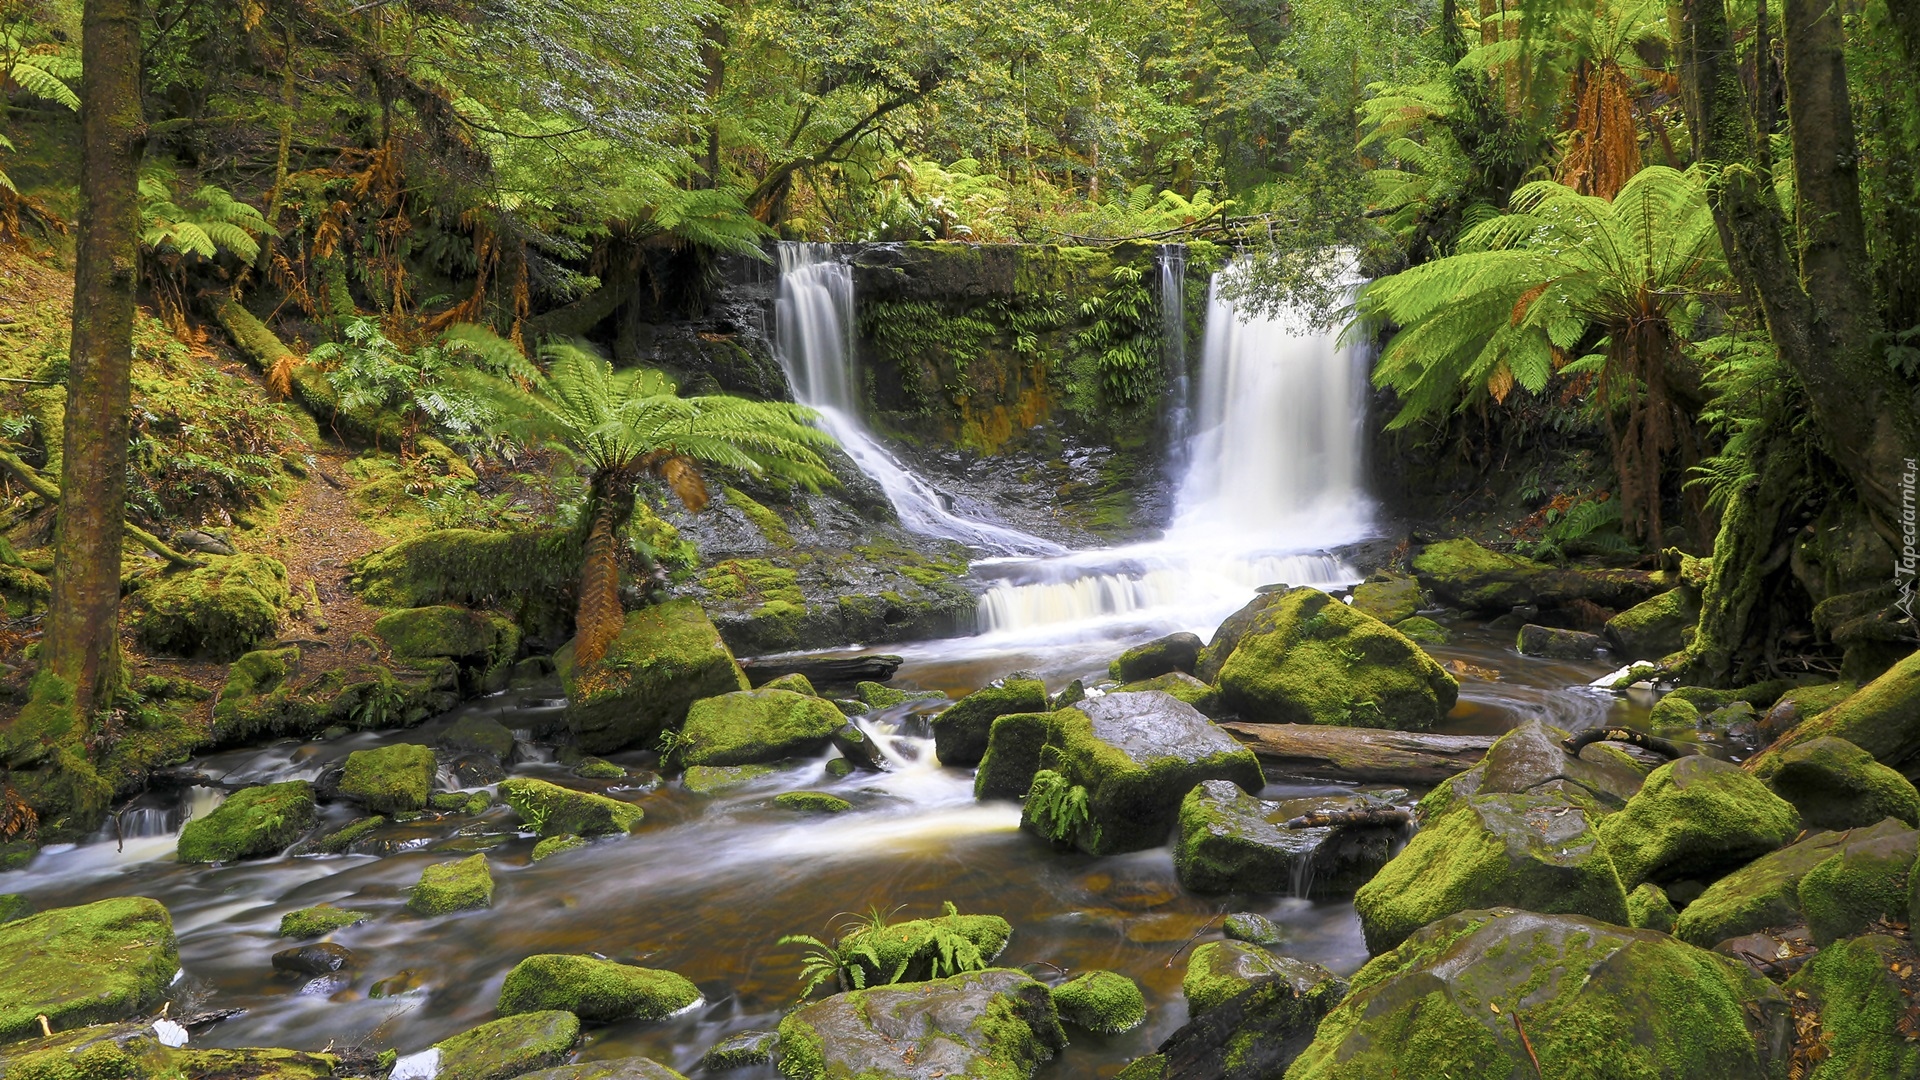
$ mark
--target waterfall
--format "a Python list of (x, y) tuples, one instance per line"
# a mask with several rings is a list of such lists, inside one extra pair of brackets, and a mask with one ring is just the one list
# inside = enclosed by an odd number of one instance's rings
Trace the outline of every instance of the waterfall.
[[(1174, 460), (1180, 473), (1173, 519), (1161, 541), (988, 570), (1000, 577), (978, 600), (980, 631), (1026, 639), (1069, 640), (1111, 629), (1189, 629), (1205, 633), (1252, 596), (1257, 586), (1274, 583), (1327, 585), (1351, 582), (1358, 576), (1324, 549), (1366, 537), (1372, 521), (1362, 473), (1368, 357), (1359, 351), (1341, 347), (1334, 332), (1315, 329), (1304, 313), (1285, 311), (1270, 316), (1240, 310), (1222, 295), (1222, 278), (1240, 271), (1237, 263), (1215, 277), (1210, 292), (1195, 404), (1190, 412), (1191, 431)], [(1162, 313), (1172, 333), (1172, 268), (1184, 263), (1184, 251), (1161, 250)], [(1181, 416), (1181, 367), (1173, 379), (1170, 419)]]
[(1187, 350), (1186, 304), (1186, 245), (1168, 244), (1160, 246), (1158, 261), (1163, 360), (1168, 372), (1168, 396), (1166, 425), (1169, 448), (1167, 464), (1169, 476), (1180, 476), (1185, 472), (1187, 444), (1191, 430), (1190, 375)]
[(854, 293), (851, 267), (837, 259), (830, 244), (784, 243), (779, 245), (781, 272), (775, 319), (775, 352), (799, 401), (820, 413), (819, 425), (834, 437), (862, 472), (879, 484), (904, 527), (916, 533), (952, 540), (994, 555), (1058, 555), (1067, 553), (1063, 546), (1012, 528), (954, 514), (943, 495), (886, 449), (860, 422), (854, 368), (853, 331)]

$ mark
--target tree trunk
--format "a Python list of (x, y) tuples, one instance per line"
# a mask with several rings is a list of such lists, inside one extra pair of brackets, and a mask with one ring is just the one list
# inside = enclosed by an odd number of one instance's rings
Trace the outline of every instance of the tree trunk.
[(617, 524), (623, 518), (622, 510), (631, 513), (631, 495), (621, 499), (613, 490), (621, 485), (611, 481), (595, 480), (593, 496), (593, 510), (584, 547), (583, 564), (576, 614), (576, 640), (575, 663), (582, 671), (602, 659), (620, 632), (624, 622), (624, 613), (619, 594), (619, 569), (617, 553)]
[(51, 603), (42, 650), (44, 668), (73, 686), (75, 710), (82, 716), (111, 701), (118, 675), (118, 633), (122, 529), (130, 419), (131, 336), (137, 278), (139, 221), (137, 172), (142, 146), (140, 0), (86, 0), (82, 25), (82, 205), (77, 233), (75, 289), (61, 489), (76, 496), (62, 500), (57, 527)]

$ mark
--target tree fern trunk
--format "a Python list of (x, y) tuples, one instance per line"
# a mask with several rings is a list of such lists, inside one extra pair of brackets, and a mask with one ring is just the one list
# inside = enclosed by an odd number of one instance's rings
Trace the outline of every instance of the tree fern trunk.
[(603, 491), (596, 491), (594, 509), (584, 547), (583, 564), (576, 615), (576, 664), (584, 667), (599, 662), (620, 632), (624, 619), (619, 593), (619, 575), (615, 531), (615, 501)]

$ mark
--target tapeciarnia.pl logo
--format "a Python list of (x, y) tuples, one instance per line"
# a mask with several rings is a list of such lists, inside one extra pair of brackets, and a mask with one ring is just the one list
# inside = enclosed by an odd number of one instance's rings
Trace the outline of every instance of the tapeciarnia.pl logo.
[(1916, 538), (1920, 528), (1916, 523), (1915, 485), (1917, 472), (1916, 459), (1904, 459), (1904, 470), (1901, 476), (1901, 489), (1902, 501), (1900, 523), (1903, 545), (1895, 566), (1895, 582), (1898, 592), (1897, 606), (1906, 616), (1910, 623), (1914, 618), (1913, 608), (1916, 580), (1916, 571), (1920, 566), (1920, 542)]

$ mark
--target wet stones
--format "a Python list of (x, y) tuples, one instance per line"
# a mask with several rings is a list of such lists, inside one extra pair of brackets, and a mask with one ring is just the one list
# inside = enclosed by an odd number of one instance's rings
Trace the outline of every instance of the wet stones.
[[(1195, 954), (1188, 971), (1192, 1019), (1161, 1044), (1154, 1055), (1138, 1060), (1120, 1075), (1125, 1080), (1173, 1080), (1202, 1076), (1236, 1080), (1262, 1080), (1280, 1075), (1313, 1038), (1317, 1023), (1346, 996), (1348, 984), (1323, 968), (1234, 943), (1210, 943), (1227, 947)], [(1196, 991), (1207, 1004), (1203, 1009), (1195, 1000)]]
[(437, 1053), (436, 1070), (428, 1074), (439, 1080), (509, 1080), (537, 1069), (560, 1065), (580, 1037), (580, 1021), (571, 1011), (545, 1011), (505, 1017), (452, 1036), (432, 1047)]
[(1911, 825), (1920, 824), (1920, 794), (1906, 777), (1880, 763), (1859, 747), (1836, 737), (1820, 737), (1789, 748), (1778, 757), (1778, 765), (1768, 784), (1774, 792), (1795, 806), (1807, 827), (1840, 830), (1871, 825), (1890, 816)]
[(711, 1047), (701, 1059), (701, 1067), (709, 1071), (720, 1071), (770, 1063), (777, 1040), (776, 1032), (751, 1030), (734, 1034)]
[(410, 891), (407, 907), (419, 915), (436, 916), (468, 909), (490, 907), (494, 885), (484, 855), (476, 854), (466, 859), (427, 866), (417, 884)]
[(338, 908), (330, 905), (320, 905), (283, 914), (277, 934), (282, 937), (301, 938), (318, 937), (372, 918), (369, 913)]
[(1692, 636), (1699, 617), (1699, 598), (1696, 589), (1680, 587), (1658, 595), (1617, 614), (1605, 623), (1604, 634), (1613, 651), (1624, 661), (1657, 660), (1685, 648)]
[(748, 689), (748, 681), (700, 605), (690, 600), (673, 600), (628, 613), (622, 632), (593, 671), (581, 671), (574, 666), (571, 646), (554, 657), (567, 693), (566, 720), (582, 752), (604, 753), (635, 745), (651, 745), (661, 730), (680, 726), (696, 700)]
[(1265, 947), (1280, 945), (1285, 941), (1285, 935), (1281, 928), (1263, 915), (1251, 912), (1241, 912), (1229, 915), (1223, 920), (1222, 929), (1227, 938)]
[(1119, 1034), (1139, 1026), (1146, 1018), (1145, 998), (1133, 979), (1112, 971), (1092, 971), (1080, 975), (1052, 990), (1051, 995), (1060, 1018), (1063, 1022), (1097, 1034)]
[(1048, 987), (1019, 971), (989, 969), (906, 986), (884, 986), (842, 993), (804, 1006), (787, 1015), (779, 1026), (778, 1068), (786, 1080), (824, 1080), (828, 1077), (878, 1075), (903, 1080), (934, 1080), (939, 1077), (984, 1076), (1026, 1078), (1067, 1044)]
[(520, 1076), (516, 1080), (687, 1080), (683, 1075), (651, 1059), (640, 1057), (624, 1058), (587, 1062), (541, 1070)]
[(885, 770), (885, 758), (873, 740), (854, 723), (841, 723), (831, 734), (831, 744), (849, 762), (857, 768), (876, 772)]
[(348, 755), (338, 786), (339, 794), (377, 814), (390, 814), (422, 810), (427, 806), (435, 772), (435, 758), (431, 749), (420, 744), (397, 743), (379, 748), (354, 751)]
[(543, 954), (522, 960), (506, 975), (496, 1007), (504, 1016), (563, 1008), (587, 1022), (608, 1022), (627, 1019), (660, 1019), (701, 1001), (700, 992), (692, 982), (670, 971), (643, 968), (582, 956)]
[(181, 862), (211, 863), (279, 853), (293, 843), (314, 821), (316, 813), (312, 784), (301, 780), (248, 788), (235, 792), (205, 817), (190, 821), (182, 828), (178, 843), (178, 856)]
[(691, 706), (681, 733), (681, 759), (687, 766), (731, 766), (770, 763), (790, 757), (817, 754), (830, 744), (833, 733), (845, 722), (841, 713), (831, 702), (785, 690), (764, 689), (734, 692), (697, 701)]
[(993, 721), (1002, 715), (1046, 711), (1050, 703), (1045, 685), (1037, 679), (1010, 677), (997, 684), (990, 685), (966, 696), (933, 718), (931, 722), (938, 758), (943, 765), (963, 767), (977, 765), (985, 753)]
[(574, 790), (531, 778), (515, 777), (501, 782), (499, 789), (501, 799), (511, 806), (530, 830), (544, 837), (567, 835), (589, 836), (622, 834), (631, 831), (644, 817), (643, 808), (605, 796)]
[(774, 798), (773, 805), (779, 809), (801, 813), (817, 813), (834, 814), (848, 812), (853, 806), (846, 800), (826, 792), (801, 791), (784, 793)]
[(1356, 889), (1387, 863), (1398, 828), (1356, 827), (1285, 828), (1288, 819), (1316, 810), (1337, 809), (1388, 808), (1386, 801), (1365, 796), (1271, 802), (1248, 795), (1231, 782), (1214, 780), (1197, 785), (1182, 802), (1174, 855), (1176, 872), (1182, 885), (1196, 892), (1247, 892), (1307, 895), (1311, 887), (1335, 891)]
[(1109, 675), (1118, 682), (1131, 683), (1151, 679), (1174, 672), (1194, 674), (1204, 644), (1198, 636), (1186, 631), (1168, 635), (1127, 650), (1109, 665)]
[(1515, 646), (1522, 655), (1563, 660), (1592, 660), (1606, 650), (1606, 640), (1597, 634), (1549, 627), (1529, 623), (1520, 627)]
[(271, 964), (277, 972), (305, 977), (330, 975), (354, 964), (354, 954), (345, 947), (333, 942), (319, 942), (278, 951), (271, 956)]
[(1802, 828), (1796, 809), (1738, 766), (1702, 756), (1688, 756), (1657, 768), (1621, 810), (1607, 817), (1600, 829), (1621, 881), (1631, 886), (1649, 880), (1660, 883), (1683, 879), (1709, 880), (1792, 841)]
[(502, 766), (512, 762), (515, 741), (510, 730), (492, 718), (470, 715), (462, 718), (451, 725), (440, 734), (436, 744), (455, 753), (477, 753), (486, 755)]

